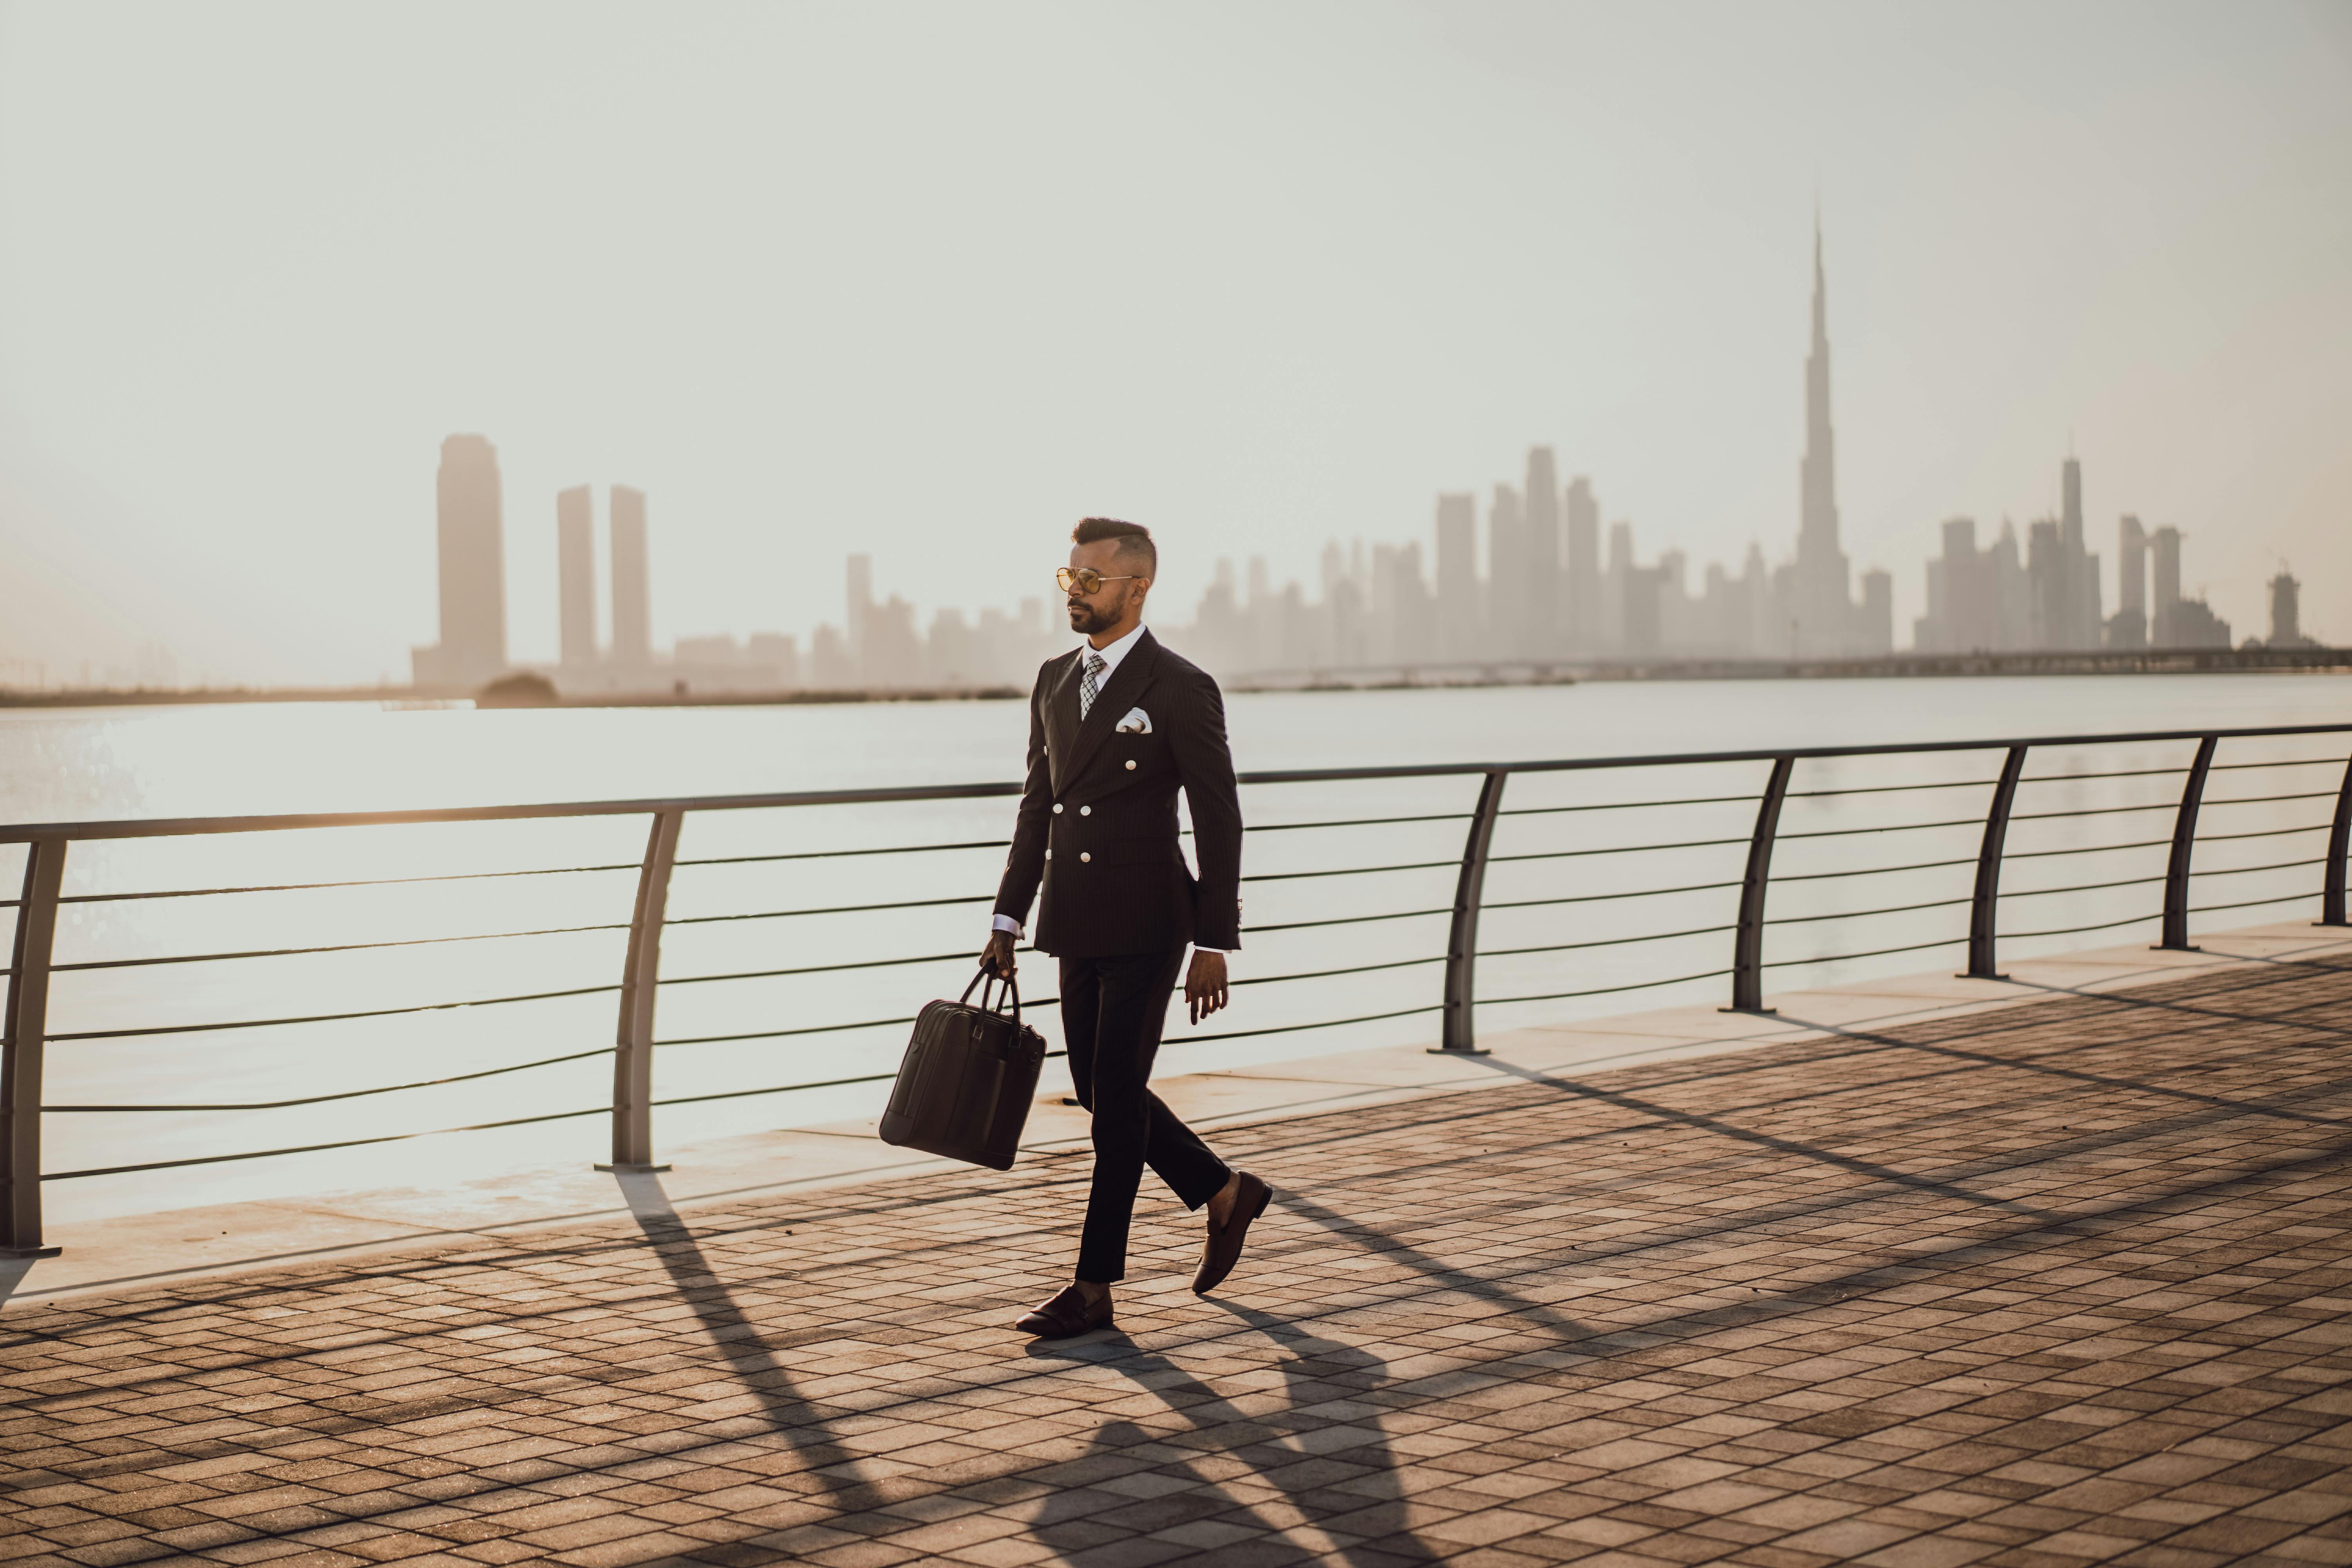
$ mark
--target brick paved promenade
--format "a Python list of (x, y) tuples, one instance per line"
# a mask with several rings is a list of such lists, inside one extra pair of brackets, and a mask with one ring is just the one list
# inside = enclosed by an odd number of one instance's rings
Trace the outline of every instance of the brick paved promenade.
[(1086, 1163), (1078, 1157), (669, 1213), (648, 1178), (635, 1225), (598, 1225), (11, 1309), (0, 1328), (0, 1560), (104, 1564), (176, 1555), (229, 1563), (1629, 1563), (2168, 1564), (2352, 1563), (2351, 963), (2248, 963), (2138, 988), (1807, 1043), (1265, 1124), (1218, 1138), (1282, 1192), (1228, 1294), (1204, 1303), (1185, 1290), (1195, 1236), (1171, 1203), (1149, 1205), (1119, 1332), (1034, 1347), (1005, 1325), (1057, 1284), (1073, 1247)]

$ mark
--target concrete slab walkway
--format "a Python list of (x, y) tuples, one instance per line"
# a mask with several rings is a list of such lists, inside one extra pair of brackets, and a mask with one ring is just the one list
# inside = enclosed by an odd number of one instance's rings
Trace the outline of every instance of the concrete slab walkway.
[(1183, 1289), (1197, 1237), (1173, 1204), (1148, 1205), (1118, 1328), (1062, 1345), (1033, 1345), (1005, 1325), (1064, 1277), (1084, 1195), (1085, 1157), (1052, 1150), (1007, 1175), (965, 1171), (675, 1205), (657, 1178), (630, 1178), (624, 1217), (432, 1242), (291, 1267), (19, 1302), (0, 1321), (0, 1560), (101, 1564), (173, 1556), (230, 1563), (1540, 1563), (2219, 1564), (2352, 1562), (2352, 956), (2279, 931), (2270, 952), (2114, 989), (1875, 1023), (1861, 1005), (1785, 1040), (1571, 1073), (1490, 1059), (1485, 1091), (1412, 1094), (1229, 1126), (1218, 1142), (1282, 1193), (1240, 1274), (1210, 1301)]

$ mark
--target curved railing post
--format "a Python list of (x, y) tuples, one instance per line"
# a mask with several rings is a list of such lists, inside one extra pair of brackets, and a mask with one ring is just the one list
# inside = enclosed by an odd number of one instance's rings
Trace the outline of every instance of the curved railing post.
[(1487, 1055), (1475, 1044), (1474, 990), (1478, 921), (1490, 844), (1508, 773), (1496, 769), (1486, 772), (1465, 846), (1451, 923), (1444, 978), (1442, 1047), (1431, 1048), (1431, 1054)]
[(658, 985), (660, 942), (683, 812), (673, 809), (655, 814), (641, 871), (627, 946), (619, 1006), (612, 1111), (612, 1162), (595, 1168), (605, 1171), (659, 1172), (670, 1167), (654, 1163), (650, 1123), (655, 1007)]
[(1761, 1013), (1772, 1012), (1761, 1005), (1761, 957), (1765, 904), (1777, 826), (1795, 759), (1790, 755), (1775, 758), (1759, 805), (1743, 881), (1735, 939), (1732, 1004), (1723, 1011)]
[(2176, 819), (2164, 889), (2161, 950), (2200, 951), (2187, 941), (2188, 900), (2196, 828), (2202, 794), (2219, 738), (2209, 734), (2201, 739), (2189, 772)]
[(1980, 850), (1972, 900), (1968, 967), (1964, 977), (2006, 979), (1997, 969), (1997, 916), (2000, 879), (2006, 833), (2016, 790), (2029, 748), (2023, 744), (2009, 748), (1988, 812)]
[(2323, 884), (2323, 914), (2319, 925), (2342, 927), (2347, 924), (2346, 868), (2347, 852), (2352, 852), (2352, 762), (2348, 762), (2336, 805), (2329, 836), (2327, 858)]
[(29, 841), (22, 899), (17, 910), (5, 1021), (5, 1037), (0, 1037), (0, 1178), (5, 1178), (5, 1210), (0, 1210), (0, 1258), (55, 1257), (61, 1249), (42, 1245), (41, 1117), (48, 989), (58, 908), (68, 841), (53, 839)]

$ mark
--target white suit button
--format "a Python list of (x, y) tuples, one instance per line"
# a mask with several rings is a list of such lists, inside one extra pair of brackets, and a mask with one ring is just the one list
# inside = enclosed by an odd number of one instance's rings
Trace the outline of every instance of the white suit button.
[(1090, 862), (1090, 853), (1082, 851), (1080, 858), (1082, 862)]
[(1063, 813), (1064, 809), (1064, 805), (1060, 803), (1056, 803), (1052, 807), (1053, 813), (1058, 815)]
[(1128, 759), (1125, 765), (1128, 770), (1132, 771), (1136, 768), (1138, 763), (1133, 759)]
[(1090, 805), (1082, 805), (1079, 814), (1083, 816), (1087, 816), (1091, 815), (1091, 809)]
[(1049, 848), (1045, 851), (1045, 859), (1050, 863), (1053, 857), (1053, 851)]

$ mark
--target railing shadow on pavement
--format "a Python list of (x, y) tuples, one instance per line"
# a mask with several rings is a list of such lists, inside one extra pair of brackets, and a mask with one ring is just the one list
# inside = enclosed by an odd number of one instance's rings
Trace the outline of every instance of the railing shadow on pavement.
[[(5, 900), (15, 927), (0, 1060), (0, 1258), (44, 1256), (42, 1190), (47, 1183), (129, 1176), (605, 1117), (612, 1170), (657, 1171), (654, 1110), (882, 1083), (890, 1072), (849, 1072), (661, 1096), (655, 1052), (742, 1042), (879, 1040), (911, 1014), (657, 1037), (655, 1001), (666, 991), (970, 963), (969, 952), (858, 952), (845, 960), (665, 975), (660, 956), (666, 931), (751, 929), (740, 923), (979, 912), (990, 896), (930, 883), (923, 898), (839, 900), (680, 915), (669, 904), (679, 868), (915, 865), (925, 856), (1002, 848), (1002, 838), (844, 845), (698, 858), (679, 853), (683, 822), (713, 814), (1001, 801), (1019, 793), (1012, 783), (364, 813), (0, 826), (0, 846), (25, 845), (21, 897)], [(1767, 973), (1964, 952), (1966, 976), (1996, 981), (2001, 942), (2048, 942), (2152, 923), (2164, 948), (2189, 948), (2192, 918), (2318, 899), (2319, 924), (2344, 926), (2352, 792), (2339, 724), (1244, 773), (1244, 787), (1323, 802), (1349, 787), (1476, 785), (1475, 801), (1382, 805), (1251, 826), (1251, 840), (1323, 830), (1371, 831), (1378, 851), (1367, 861), (1251, 872), (1243, 880), (1274, 900), (1321, 900), (1244, 931), (1276, 948), (1300, 932), (1341, 942), (1445, 916), (1446, 936), (1433, 951), (1239, 976), (1237, 986), (1304, 986), (1343, 1004), (1329, 1015), (1188, 1037), (1190, 1044), (1238, 1041), (1436, 1016), (1441, 1051), (1477, 1055), (1479, 1009), (1613, 1004), (1728, 980), (1728, 1011), (1763, 1012)], [(423, 1020), (602, 997), (618, 1003), (614, 1040), (521, 1060), (459, 1061), (464, 1069), (284, 1099), (166, 1103), (61, 1103), (43, 1094), (50, 1047), (75, 1049), (380, 1021)], [(394, 953), (597, 932), (626, 933), (620, 976), (593, 983), (259, 1017), (160, 1019), (106, 1028), (58, 1028), (49, 1013), (58, 977), (362, 953)], [(632, 870), (636, 888), (626, 917), (367, 942), (299, 942), (233, 950), (58, 958), (59, 919), (136, 901), (266, 898), (300, 890), (467, 889)], [(631, 861), (209, 886), (67, 890), (66, 862), (73, 845), (383, 826), (635, 817), (648, 824), (644, 854)], [(602, 1104), (199, 1155), (48, 1168), (41, 1156), (45, 1117), (270, 1114), (435, 1091), (474, 1094), (484, 1081), (611, 1058), (613, 1092)], [(1949, 871), (1974, 880), (1951, 895), (1771, 912), (1773, 888), (1818, 892)], [(2002, 890), (2003, 868), (2157, 849), (2167, 852), (2162, 871)], [(2010, 843), (2016, 825), (2065, 826), (2168, 813), (2168, 832), (2019, 849)], [(2117, 918), (2001, 930), (2001, 911), (2028, 900), (2138, 900), (2141, 888), (2157, 896)], [(1999, 755), (1998, 775), (1865, 782), (1844, 771), (1863, 761)], [(2271, 863), (2197, 868), (2200, 845), (2326, 835), (2324, 852)], [(1549, 910), (1602, 921), (1579, 941), (1481, 941), (1485, 916), (1532, 919)], [(2209, 799), (2210, 780), (2273, 769), (2343, 769), (2326, 787)], [(2215, 810), (2332, 800), (2328, 821), (2221, 831), (2200, 826)], [(1453, 900), (1388, 910), (1342, 889), (1433, 875), (1452, 877)], [(1514, 781), (1632, 777), (1642, 795), (1601, 802), (1507, 791)], [(2027, 771), (2030, 757), (2186, 745), (2156, 764)], [(1725, 894), (1730, 919), (1643, 931), (1631, 911)], [(1357, 988), (1443, 967), (1425, 1001), (1365, 1010)], [(1399, 835), (1467, 823), (1459, 852), (1416, 858)], [(1885, 850), (1906, 833), (1975, 833), (1975, 853)], [(2192, 904), (2192, 889), (2261, 875), (2255, 897)], [(2125, 780), (2142, 795), (2178, 780), (2178, 797), (2076, 799), (2085, 788)], [(1699, 970), (1675, 953), (1727, 937), (1727, 964)], [(1822, 952), (1813, 933), (1835, 928), (1869, 933), (1859, 952)], [(1480, 958), (1539, 983), (1481, 991)], [(2326, 754), (2251, 754), (2294, 737), (2334, 739)], [(1707, 813), (1686, 833), (1646, 827), (1673, 812)], [(1982, 812), (1937, 806), (1955, 792), (1985, 794)], [(1722, 769), (1760, 768), (1754, 790), (1724, 784)], [(1744, 831), (1719, 825), (1724, 809), (1754, 808)], [(1776, 847), (1807, 855), (1800, 868), (1774, 870)], [(1560, 824), (1597, 826), (1570, 841), (1541, 835)], [(1518, 898), (1488, 891), (1499, 873), (1519, 879)], [(1687, 769), (1701, 783), (1679, 792), (1658, 787)], [(1644, 874), (1643, 866), (1688, 867), (1690, 876)], [(1855, 849), (1843, 864), (1819, 861), (1839, 845)], [(1798, 952), (1770, 956), (1769, 931)], [(2056, 809), (2032, 806), (2061, 785)]]

